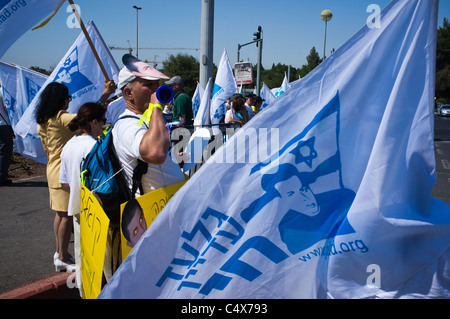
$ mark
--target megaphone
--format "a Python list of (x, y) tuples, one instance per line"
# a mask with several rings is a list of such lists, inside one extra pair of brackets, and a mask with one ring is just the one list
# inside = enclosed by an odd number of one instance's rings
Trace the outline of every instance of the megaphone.
[(173, 100), (174, 94), (174, 92), (172, 88), (168, 85), (163, 85), (159, 87), (156, 92), (156, 96), (159, 101), (164, 104), (168, 104), (169, 103)]

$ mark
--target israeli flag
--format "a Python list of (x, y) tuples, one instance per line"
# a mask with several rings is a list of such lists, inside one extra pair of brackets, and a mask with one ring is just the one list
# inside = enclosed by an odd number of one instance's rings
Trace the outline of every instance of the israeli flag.
[(198, 111), (194, 119), (194, 121), (193, 125), (197, 127), (200, 126), (207, 126), (211, 124), (210, 110), (211, 108), (211, 99), (210, 97), (212, 89), (212, 78), (209, 78), (205, 89), (202, 95)]
[(192, 169), (195, 165), (203, 160), (204, 151), (211, 138), (211, 134), (208, 128), (204, 127), (210, 125), (210, 107), (211, 99), (210, 99), (212, 88), (212, 78), (209, 78), (205, 89), (202, 93), (202, 96), (197, 114), (194, 120), (195, 131), (190, 138), (185, 148), (183, 171), (186, 172)]
[[(68, 87), (72, 100), (67, 111), (70, 113), (76, 113), (81, 105), (87, 102), (97, 101), (103, 92), (105, 79), (85, 36), (82, 31), (77, 39), (62, 59), (44, 84), (42, 88), (45, 88), (51, 82), (59, 82), (64, 84)], [(119, 69), (108, 48), (104, 42), (93, 21), (89, 21), (86, 25), (86, 29), (93, 43), (110, 79), (118, 83), (118, 77)], [(38, 138), (37, 129), (37, 125), (34, 116), (34, 112), (39, 99), (41, 90), (32, 101), (16, 126), (16, 133), (21, 136), (30, 134)]]
[(225, 115), (226, 111), (225, 101), (232, 95), (237, 92), (237, 86), (230, 63), (225, 48), (220, 60), (216, 77), (214, 84), (211, 101), (211, 108), (210, 112), (211, 120), (211, 124), (218, 124), (221, 118), (221, 117)]
[(270, 105), (274, 102), (276, 98), (264, 82), (263, 84), (260, 92), (260, 96), (263, 100), (264, 99), (260, 108), (260, 111), (264, 109)]
[(197, 82), (196, 90), (195, 91), (192, 98), (192, 105), (194, 119), (196, 117), (201, 101), (204, 89), (203, 89), (201, 85)]
[[(15, 130), (17, 124), (31, 102), (47, 79), (48, 76), (34, 71), (21, 66), (0, 62), (0, 83), (2, 83), (2, 92), (12, 128)], [(47, 156), (40, 140), (40, 139), (30, 134), (23, 137), (16, 134), (14, 142), (14, 152), (21, 154), (43, 164), (47, 164)]]
[(14, 42), (38, 23), (59, 8), (65, 1), (63, 0), (0, 0), (0, 57), (2, 57)]
[(272, 89), (271, 91), (276, 98), (278, 98), (283, 94), (290, 88), (286, 73), (285, 74), (281, 87)]
[(433, 144), (433, 120), (437, 16), (438, 0), (394, 0), (382, 11), (380, 28), (364, 27), (313, 71), (287, 91), (268, 108), (233, 135), (174, 196), (142, 237), (100, 294), (99, 298), (253, 298), (406, 298), (425, 297), (448, 298), (450, 291), (449, 265), (450, 255), (450, 206), (430, 196), (436, 177)]

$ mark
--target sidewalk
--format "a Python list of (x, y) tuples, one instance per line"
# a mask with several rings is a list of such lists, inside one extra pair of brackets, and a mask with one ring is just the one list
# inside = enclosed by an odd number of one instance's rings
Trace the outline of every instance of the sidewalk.
[(72, 289), (68, 287), (67, 282), (72, 273), (63, 273), (56, 273), (37, 281), (15, 289), (6, 293), (0, 294), (0, 299), (81, 299), (78, 290), (74, 288)]

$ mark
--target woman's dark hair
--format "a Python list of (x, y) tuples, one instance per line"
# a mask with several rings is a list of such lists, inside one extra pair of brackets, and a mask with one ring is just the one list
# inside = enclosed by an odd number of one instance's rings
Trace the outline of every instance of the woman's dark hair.
[(230, 97), (230, 101), (232, 102), (233, 108), (235, 111), (239, 111), (245, 109), (245, 99), (242, 95), (238, 94), (234, 94), (234, 95)]
[(245, 124), (249, 119), (248, 113), (245, 106), (245, 98), (240, 94), (236, 93), (231, 96), (230, 99), (233, 108), (235, 112), (241, 119), (243, 124)]
[(106, 111), (104, 107), (97, 103), (89, 102), (82, 105), (79, 109), (75, 118), (70, 122), (68, 127), (72, 131), (77, 131), (78, 129), (82, 129), (90, 133), (91, 126), (90, 128), (90, 123), (95, 119), (99, 121), (103, 119)]
[(69, 92), (67, 86), (61, 83), (57, 82), (50, 82), (45, 88), (40, 96), (39, 104), (38, 102), (35, 113), (36, 122), (39, 124), (46, 124), (47, 120), (55, 116), (59, 111), (63, 109), (66, 100), (69, 96)]

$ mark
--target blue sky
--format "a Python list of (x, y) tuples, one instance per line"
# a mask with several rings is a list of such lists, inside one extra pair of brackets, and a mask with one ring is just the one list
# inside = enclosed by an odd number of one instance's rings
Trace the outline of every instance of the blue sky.
[[(263, 68), (270, 68), (273, 63), (287, 64), (297, 68), (306, 63), (306, 58), (313, 45), (322, 57), (325, 25), (319, 16), (323, 9), (330, 9), (334, 15), (328, 24), (327, 35), (327, 56), (332, 48), (337, 49), (362, 27), (371, 13), (366, 11), (370, 4), (377, 4), (382, 10), (390, 0), (318, 0), (314, 1), (298, 0), (215, 0), (214, 29), (214, 63), (218, 65), (222, 52), (226, 48), (231, 64), (235, 64), (237, 56), (237, 45), (252, 41), (258, 26), (262, 27), (264, 40), (262, 62)], [(94, 20), (107, 45), (128, 48), (128, 40), (132, 47), (136, 47), (136, 11), (134, 5), (143, 8), (139, 12), (139, 46), (150, 48), (200, 48), (201, 20), (201, 0), (77, 0), (73, 1), (80, 6), (83, 22)], [(25, 33), (6, 53), (0, 60), (28, 67), (39, 66), (46, 69), (57, 64), (82, 30), (68, 27), (67, 21), (72, 13), (67, 11), (67, 1), (52, 20), (43, 28)], [(199, 59), (200, 51), (139, 50), (139, 58), (151, 61), (164, 61), (170, 54), (187, 53)], [(257, 47), (253, 44), (241, 48), (241, 59), (257, 63)], [(438, 25), (441, 26), (444, 17), (450, 18), (450, 0), (440, 0)], [(128, 52), (124, 50), (111, 50), (118, 65), (122, 67), (121, 56)]]

